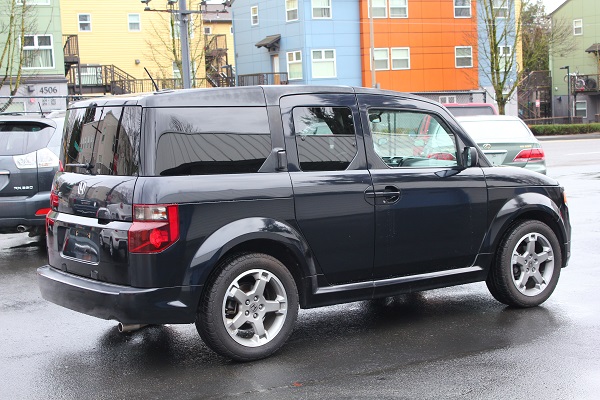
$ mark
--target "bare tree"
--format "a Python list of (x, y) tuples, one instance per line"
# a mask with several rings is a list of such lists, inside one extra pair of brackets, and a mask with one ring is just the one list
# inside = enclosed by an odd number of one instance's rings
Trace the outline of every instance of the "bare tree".
[[(155, 63), (157, 70), (152, 72), (159, 78), (166, 80), (172, 79), (174, 67), (181, 73), (182, 67), (179, 14), (173, 5), (168, 5), (168, 12), (161, 13), (151, 24), (149, 37), (146, 41), (148, 48), (148, 57)], [(205, 82), (205, 63), (204, 58), (205, 38), (202, 28), (202, 19), (199, 14), (190, 14), (190, 22), (188, 26), (188, 40), (190, 51), (190, 67), (192, 82), (192, 87), (203, 87)], [(181, 75), (174, 78), (178, 87), (183, 87)], [(200, 2), (190, 1), (190, 10), (198, 6)]]
[(7, 84), (9, 87), (9, 100), (0, 106), (0, 112), (4, 112), (12, 103), (12, 96), (16, 95), (22, 79), (22, 69), (25, 62), (24, 50), (25, 40), (25, 34), (32, 22), (31, 13), (31, 9), (27, 4), (26, 0), (22, 0), (19, 4), (16, 0), (2, 0), (3, 5), (1, 6), (3, 11), (0, 17), (0, 36), (5, 38), (0, 58), (0, 71), (3, 71), (0, 81), (0, 88)]

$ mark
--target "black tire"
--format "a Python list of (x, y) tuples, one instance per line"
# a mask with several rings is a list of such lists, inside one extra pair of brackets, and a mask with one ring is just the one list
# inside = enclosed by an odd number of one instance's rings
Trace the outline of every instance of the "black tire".
[(220, 265), (218, 274), (210, 281), (200, 301), (196, 321), (196, 328), (202, 339), (212, 350), (226, 357), (239, 361), (251, 361), (267, 357), (279, 349), (292, 333), (298, 313), (298, 291), (293, 277), (287, 268), (278, 260), (268, 255), (255, 253), (237, 255), (227, 259)]
[(561, 248), (555, 233), (544, 223), (534, 220), (527, 220), (515, 224), (507, 231), (500, 244), (493, 264), (490, 270), (486, 283), (489, 290), (495, 299), (507, 305), (517, 307), (534, 307), (546, 301), (555, 289), (559, 278), (562, 265), (562, 257)]

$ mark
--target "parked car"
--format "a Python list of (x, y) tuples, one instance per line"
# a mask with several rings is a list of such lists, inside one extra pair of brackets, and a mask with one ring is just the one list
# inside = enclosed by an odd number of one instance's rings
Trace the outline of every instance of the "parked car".
[(462, 116), (490, 115), (499, 115), (497, 108), (493, 104), (487, 103), (447, 103), (443, 105), (450, 111), (450, 113), (457, 117)]
[(21, 232), (29, 232), (30, 236), (44, 234), (45, 217), (50, 208), (50, 191), (54, 175), (58, 168), (59, 162), (58, 157), (62, 134), (64, 115), (56, 118), (17, 114), (0, 116), (0, 233)]
[(495, 165), (505, 165), (526, 168), (543, 174), (547, 171), (544, 151), (540, 143), (527, 126), (521, 119), (511, 116), (499, 115), (496, 116), (456, 117), (460, 124), (477, 143), (489, 160)]
[[(438, 103), (408, 94), (362, 88), (315, 86), (258, 86), (175, 91), (128, 97), (103, 98), (75, 103), (69, 108), (61, 158), (64, 168), (53, 181), (52, 210), (47, 217), (48, 264), (37, 269), (42, 297), (54, 303), (92, 316), (118, 321), (121, 332), (149, 324), (194, 323), (205, 344), (223, 356), (243, 361), (265, 358), (280, 348), (292, 332), (299, 309), (384, 297), (484, 280), (493, 296), (502, 303), (518, 307), (533, 307), (545, 301), (555, 289), (561, 270), (569, 260), (571, 227), (564, 190), (554, 179), (520, 168), (494, 167), (449, 113)], [(95, 216), (77, 213), (72, 198), (103, 204)], [(117, 256), (101, 249), (111, 235), (128, 239)], [(95, 143), (88, 149), (79, 143)]]

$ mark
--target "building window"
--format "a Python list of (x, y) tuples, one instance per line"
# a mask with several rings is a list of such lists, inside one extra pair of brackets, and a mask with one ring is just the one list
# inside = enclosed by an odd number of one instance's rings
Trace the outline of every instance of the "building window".
[(454, 95), (446, 95), (444, 96), (439, 96), (439, 102), (445, 104), (454, 103), (458, 102), (456, 100), (456, 96)]
[(374, 69), (377, 70), (389, 70), (389, 50), (386, 48), (376, 48), (373, 53)]
[(79, 31), (82, 32), (87, 32), (92, 30), (91, 27), (91, 14), (78, 14)]
[(408, 18), (408, 0), (390, 0), (390, 18)]
[(505, 69), (506, 70), (510, 69), (511, 65), (511, 60), (512, 50), (511, 46), (499, 46), (498, 50), (499, 60), (499, 65), (500, 67)]
[(587, 118), (587, 101), (583, 100), (584, 101), (576, 101), (574, 107), (575, 107), (575, 111), (574, 115), (577, 117)]
[(23, 65), (23, 69), (51, 69), (55, 67), (52, 40), (52, 35), (24, 35), (23, 55), (24, 59)]
[(472, 46), (456, 46), (455, 49), (455, 64), (456, 68), (470, 68), (473, 66), (472, 53)]
[(129, 31), (137, 32), (141, 31), (141, 27), (140, 14), (128, 14), (128, 25)]
[(457, 18), (470, 18), (471, 16), (471, 0), (454, 0), (454, 17)]
[(255, 26), (259, 24), (258, 7), (259, 6), (252, 6), (251, 9), (251, 25), (254, 26)]
[(295, 51), (286, 53), (287, 57), (287, 62), (288, 80), (299, 80), (303, 78), (302, 73), (302, 56), (301, 51)]
[(211, 35), (212, 33), (212, 27), (204, 27), (204, 34), (207, 35)]
[(410, 69), (410, 48), (406, 47), (407, 48), (392, 48), (391, 50), (392, 66), (392, 70), (403, 70)]
[(583, 34), (583, 24), (582, 19), (575, 19), (577, 20), (573, 20), (573, 35), (574, 35), (578, 36)]
[[(50, 0), (27, 0), (26, 4), (29, 5), (50, 5)], [(23, 3), (23, 0), (17, 0), (17, 4), (20, 5), (24, 4)]]
[(327, 19), (331, 18), (332, 14), (331, 5), (331, 0), (312, 0), (312, 19)]
[(312, 50), (312, 78), (336, 78), (336, 63), (335, 50)]
[(373, 18), (387, 18), (387, 0), (371, 0), (371, 6), (369, 10), (373, 14)]
[(508, 1), (510, 0), (493, 0), (493, 15), (497, 18), (507, 18), (509, 13), (508, 10)]
[(285, 4), (286, 10), (286, 22), (297, 21), (298, 19), (298, 0), (286, 0)]
[(233, 28), (233, 24), (230, 28), (230, 33), (233, 34), (234, 33)]
[(173, 78), (176, 79), (181, 79), (182, 75), (178, 65), (174, 60), (172, 63)]

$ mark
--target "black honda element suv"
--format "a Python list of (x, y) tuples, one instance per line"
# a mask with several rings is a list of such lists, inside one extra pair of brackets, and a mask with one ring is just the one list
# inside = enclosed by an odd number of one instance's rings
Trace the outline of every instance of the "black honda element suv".
[(117, 320), (122, 331), (148, 324), (195, 324), (201, 337), (215, 352), (243, 362), (267, 357), (281, 347), (291, 333), (300, 307), (310, 308), (481, 281), (485, 281), (492, 295), (502, 303), (519, 307), (537, 306), (550, 296), (570, 255), (570, 222), (564, 191), (554, 179), (524, 169), (492, 166), (470, 138), (441, 104), (408, 94), (352, 87), (259, 86), (251, 87), (184, 90), (128, 97), (113, 97), (77, 102), (68, 109), (60, 158), (63, 168), (55, 175), (46, 223), (49, 264), (38, 269), (42, 297), (59, 305), (99, 318)]

